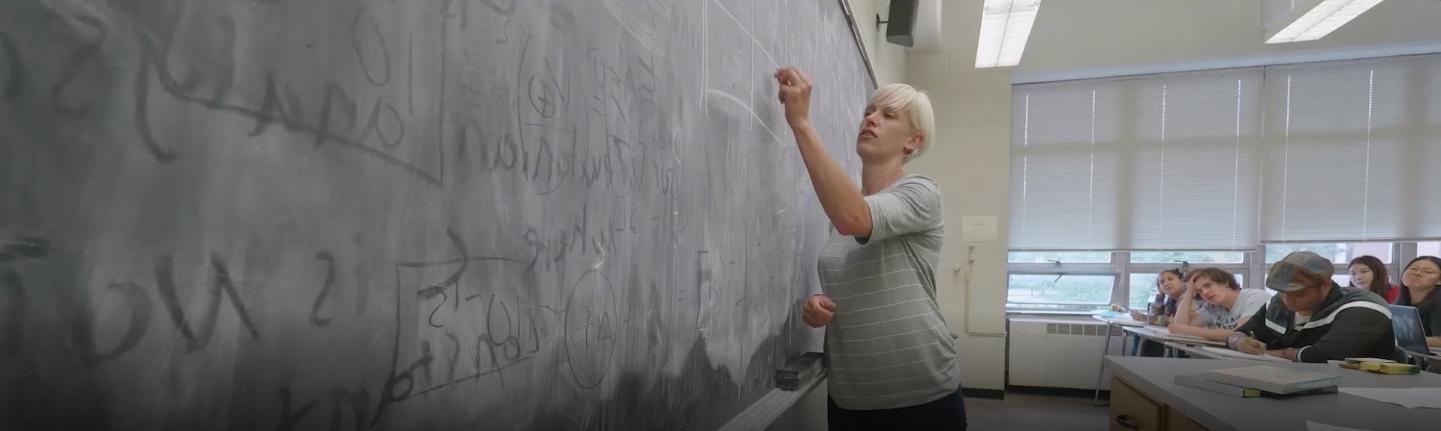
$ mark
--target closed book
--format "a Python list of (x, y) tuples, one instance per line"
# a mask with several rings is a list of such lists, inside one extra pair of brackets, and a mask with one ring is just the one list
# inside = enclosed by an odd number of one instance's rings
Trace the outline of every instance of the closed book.
[(1221, 369), (1209, 371), (1203, 374), (1206, 380), (1238, 386), (1258, 389), (1265, 392), (1282, 395), (1335, 386), (1340, 379), (1339, 375), (1298, 370), (1282, 366), (1272, 365)]
[(1261, 394), (1263, 397), (1278, 398), (1286, 398), (1310, 395), (1325, 394), (1334, 394), (1339, 392), (1339, 387), (1335, 385), (1284, 394), (1279, 394), (1262, 391)]
[(1401, 375), (1412, 374), (1418, 374), (1420, 371), (1420, 367), (1412, 364), (1392, 363), (1364, 363), (1361, 369), (1367, 371), (1383, 374)]
[(1204, 378), (1202, 374), (1194, 374), (1192, 375), (1177, 375), (1174, 380), (1175, 384), (1243, 398), (1256, 397), (1261, 395), (1261, 391), (1253, 388), (1247, 388), (1209, 381)]

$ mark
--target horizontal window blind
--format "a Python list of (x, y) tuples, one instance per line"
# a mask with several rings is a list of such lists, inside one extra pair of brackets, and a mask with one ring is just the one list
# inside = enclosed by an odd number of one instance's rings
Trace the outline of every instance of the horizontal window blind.
[(1441, 55), (1371, 60), (1267, 67), (1266, 74), (1266, 136), (1264, 174), (1262, 240), (1266, 242), (1343, 241), (1393, 241), (1441, 238), (1441, 161)]
[(1011, 248), (1019, 250), (1147, 250), (1158, 249), (1237, 250), (1254, 248), (1257, 241), (1257, 202), (1260, 161), (1260, 68), (1255, 68), (1105, 80), (1077, 81), (1016, 86), (1013, 100)]

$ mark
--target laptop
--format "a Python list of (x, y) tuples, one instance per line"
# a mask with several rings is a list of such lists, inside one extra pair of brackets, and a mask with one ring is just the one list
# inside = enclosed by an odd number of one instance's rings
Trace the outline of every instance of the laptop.
[(1412, 354), (1426, 357), (1430, 359), (1441, 359), (1428, 346), (1425, 339), (1425, 335), (1419, 313), (1415, 307), (1399, 305), (1387, 305), (1392, 314), (1392, 323), (1396, 344), (1401, 348)]

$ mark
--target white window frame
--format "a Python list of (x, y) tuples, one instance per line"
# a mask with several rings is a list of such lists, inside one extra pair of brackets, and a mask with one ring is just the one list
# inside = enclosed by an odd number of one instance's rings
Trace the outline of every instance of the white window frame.
[[(1007, 263), (1007, 292), (1009, 296), (1009, 275), (1101, 275), (1113, 277), (1113, 284), (1109, 303), (1129, 305), (1131, 287), (1130, 280), (1132, 274), (1155, 274), (1167, 269), (1182, 267), (1182, 263), (1130, 263), (1131, 252), (1110, 252), (1111, 263), (1024, 262)], [(1244, 288), (1265, 288), (1262, 284), (1271, 265), (1265, 262), (1265, 245), (1259, 249), (1245, 252), (1241, 263), (1207, 263), (1189, 264), (1189, 268), (1215, 267), (1229, 272), (1245, 275)], [(1400, 273), (1401, 267), (1417, 256), (1417, 243), (1413, 241), (1392, 242), (1392, 262), (1386, 265), (1394, 280)], [(1044, 313), (1049, 314), (1090, 314), (1092, 311), (1037, 311), (1008, 301), (1005, 306), (1008, 314)], [(1334, 262), (1335, 272), (1341, 274), (1348, 272), (1349, 262)], [(1081, 304), (1053, 303), (1048, 305), (1068, 306)]]

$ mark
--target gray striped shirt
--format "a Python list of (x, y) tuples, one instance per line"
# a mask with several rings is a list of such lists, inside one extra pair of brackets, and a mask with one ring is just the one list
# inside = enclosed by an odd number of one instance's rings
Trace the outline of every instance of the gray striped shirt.
[(876, 194), (865, 197), (873, 222), (869, 239), (849, 238), (833, 231), (821, 254), (818, 264), (823, 291), (837, 304), (837, 312), (826, 329), (825, 350), (830, 374), (829, 393), (839, 407), (854, 410), (872, 410), (904, 407), (926, 403), (953, 393), (960, 384), (956, 344), (949, 334), (936, 299), (935, 269), (938, 263), (943, 237), (941, 196), (934, 180), (910, 174)]

